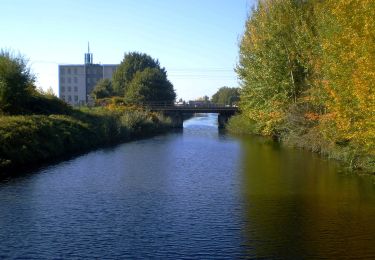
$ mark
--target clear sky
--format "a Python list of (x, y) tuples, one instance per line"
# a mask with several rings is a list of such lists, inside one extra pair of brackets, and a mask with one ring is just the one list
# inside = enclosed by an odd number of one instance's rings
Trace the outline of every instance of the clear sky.
[(112, 64), (120, 63), (125, 52), (136, 51), (147, 53), (160, 61), (161, 66), (165, 67), (177, 93), (178, 98), (189, 100), (205, 95), (212, 96), (220, 86), (237, 87), (238, 83), (234, 68), (238, 59), (238, 44), (243, 31), (248, 12), (254, 4), (255, 0), (89, 0), (0, 0), (0, 48), (9, 48), (25, 55), (30, 61), (30, 65), (38, 80), (36, 84), (46, 90), (50, 85), (58, 94), (58, 64), (82, 64), (89, 40), (95, 63)]

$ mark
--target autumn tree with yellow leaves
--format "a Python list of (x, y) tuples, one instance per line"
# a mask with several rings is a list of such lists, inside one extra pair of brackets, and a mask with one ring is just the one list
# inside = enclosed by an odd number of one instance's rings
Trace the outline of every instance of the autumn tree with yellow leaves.
[(240, 58), (236, 70), (241, 81), (241, 98), (240, 107), (242, 111), (241, 120), (252, 124), (251, 131), (259, 134), (275, 136), (285, 141), (317, 151), (348, 162), (355, 168), (364, 168), (374, 171), (375, 115), (374, 99), (375, 69), (375, 24), (372, 20), (375, 16), (375, 2), (371, 0), (259, 0), (256, 8), (252, 10), (246, 25), (246, 29), (240, 44)]
[[(321, 27), (322, 68), (324, 77), (321, 83), (328, 98), (325, 103), (328, 112), (321, 119), (322, 131), (325, 137), (337, 144), (346, 144), (351, 147), (357, 156), (366, 154), (373, 157), (375, 150), (375, 75), (375, 2), (371, 0), (345, 0), (338, 1), (328, 0), (320, 8), (320, 16), (324, 22)], [(329, 13), (323, 11), (329, 9)]]

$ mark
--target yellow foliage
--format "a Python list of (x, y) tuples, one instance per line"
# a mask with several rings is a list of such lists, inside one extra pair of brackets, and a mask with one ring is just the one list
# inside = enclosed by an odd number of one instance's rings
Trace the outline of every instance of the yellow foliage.
[[(327, 30), (322, 34), (322, 57), (323, 64), (322, 69), (326, 80), (321, 82), (329, 98), (326, 104), (329, 112), (333, 117), (325, 117), (322, 121), (324, 127), (321, 129), (334, 141), (345, 139), (350, 140), (351, 144), (359, 149), (369, 151), (374, 150), (375, 130), (375, 97), (374, 93), (375, 79), (375, 25), (374, 21), (375, 13), (375, 1), (365, 0), (327, 0), (321, 6), (321, 13), (326, 15), (321, 15), (322, 27), (330, 27), (331, 31)], [(326, 10), (331, 10), (331, 12), (326, 12)]]
[(252, 124), (251, 131), (266, 135), (280, 134), (284, 136), (299, 135), (302, 139), (309, 134), (320, 139), (317, 143), (322, 143), (331, 149), (340, 149), (352, 152), (352, 158), (363, 157), (374, 163), (375, 142), (375, 0), (312, 0), (306, 1), (284, 0), (259, 0), (257, 8), (253, 12), (246, 24), (246, 29), (240, 45), (240, 58), (237, 70), (242, 86), (240, 108)]

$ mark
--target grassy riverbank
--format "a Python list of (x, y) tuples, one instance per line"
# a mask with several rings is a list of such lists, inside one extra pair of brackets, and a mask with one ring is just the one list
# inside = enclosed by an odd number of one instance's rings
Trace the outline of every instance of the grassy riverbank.
[(67, 114), (35, 115), (0, 116), (0, 173), (19, 167), (31, 164), (36, 164), (71, 154), (85, 151), (109, 144), (131, 140), (135, 138), (144, 137), (164, 132), (170, 127), (170, 120), (158, 114), (149, 112), (134, 107), (118, 108), (86, 108), (79, 110), (73, 110)]

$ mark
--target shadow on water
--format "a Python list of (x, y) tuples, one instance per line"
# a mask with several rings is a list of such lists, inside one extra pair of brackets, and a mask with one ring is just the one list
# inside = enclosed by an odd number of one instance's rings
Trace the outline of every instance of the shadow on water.
[[(126, 143), (136, 142), (151, 139), (155, 136), (147, 136), (145, 137), (134, 137), (132, 140), (124, 141), (117, 143), (104, 144), (100, 146), (95, 149), (91, 149), (84, 151), (80, 151), (74, 152), (60, 156), (56, 158), (53, 158), (43, 162), (39, 162), (32, 164), (24, 165), (12, 168), (0, 173), (0, 183), (7, 182), (13, 179), (22, 178), (27, 177), (34, 174), (42, 172), (47, 169), (57, 166), (62, 163), (70, 161), (94, 152), (102, 151), (107, 152), (115, 151), (120, 146)], [(168, 132), (159, 134), (156, 136), (163, 136), (171, 134), (183, 134), (183, 128), (175, 128), (173, 129), (169, 129)]]
[(283, 148), (279, 144), (266, 141), (261, 138), (245, 138), (241, 141), (243, 152), (242, 163), (243, 167), (242, 184), (242, 191), (244, 203), (245, 234), (248, 250), (247, 255), (253, 255), (260, 258), (287, 259), (324, 258), (335, 259), (347, 259), (355, 257), (367, 259), (375, 258), (375, 197), (375, 188), (370, 176), (360, 176), (346, 173), (334, 162), (324, 160), (318, 156), (305, 151)]

